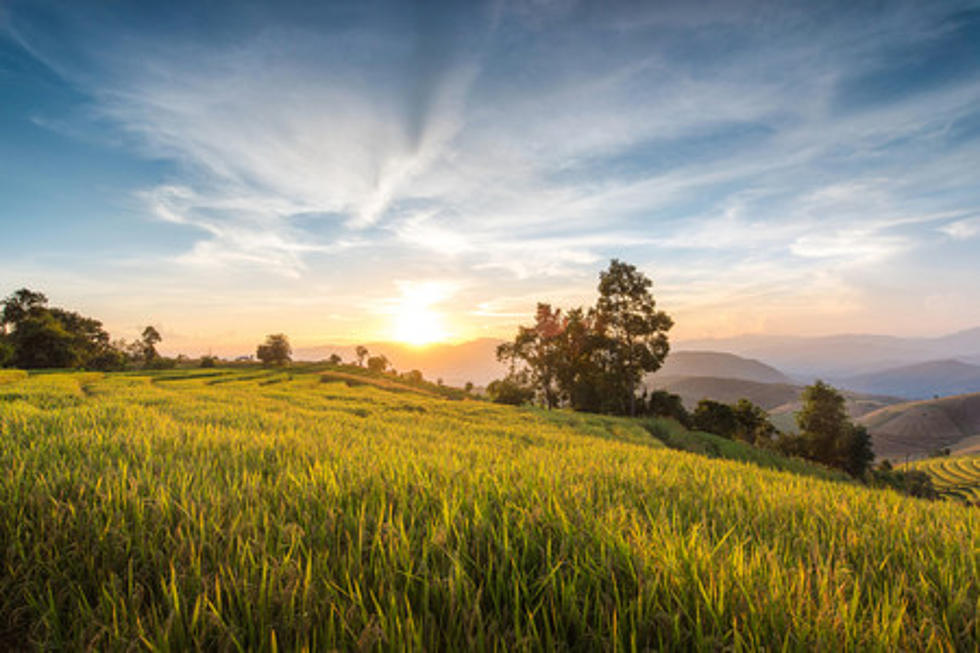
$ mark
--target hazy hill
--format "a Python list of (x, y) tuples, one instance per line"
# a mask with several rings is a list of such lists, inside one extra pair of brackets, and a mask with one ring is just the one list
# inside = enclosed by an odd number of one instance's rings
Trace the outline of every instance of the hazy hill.
[(793, 383), (790, 378), (778, 370), (757, 360), (743, 358), (729, 353), (706, 351), (677, 351), (669, 354), (663, 367), (655, 373), (657, 378), (672, 377), (718, 377), (751, 381), (762, 383)]
[(955, 360), (940, 360), (893, 368), (879, 372), (851, 377), (840, 381), (841, 385), (850, 389), (867, 392), (887, 394), (910, 399), (919, 399), (930, 398), (936, 395), (951, 395), (980, 392), (980, 365), (974, 365)]
[(769, 335), (747, 335), (728, 338), (691, 340), (677, 343), (676, 350), (705, 350), (722, 351), (759, 359), (807, 382), (818, 376), (830, 379), (840, 379), (933, 360), (952, 359), (976, 361), (980, 356), (980, 327), (935, 338), (903, 338), (891, 336), (847, 334), (821, 337), (804, 337)]
[[(662, 377), (655, 375), (648, 380), (648, 387), (664, 389), (679, 395), (686, 406), (692, 409), (701, 399), (705, 398), (732, 404), (739, 399), (746, 398), (770, 412), (776, 419), (777, 425), (786, 430), (794, 429), (792, 415), (801, 408), (799, 398), (805, 386), (788, 383), (762, 383), (741, 379), (710, 377)], [(842, 390), (849, 415), (856, 418), (885, 406), (900, 402), (900, 398), (872, 395)], [(783, 419), (777, 416), (790, 416)]]
[(959, 451), (964, 451), (977, 443), (977, 438), (980, 434), (980, 392), (931, 400), (907, 402), (885, 407), (860, 417), (859, 422), (867, 426), (873, 438), (876, 453), (881, 457), (922, 456), (938, 448), (949, 447)]
[[(496, 360), (496, 347), (503, 341), (490, 338), (483, 338), (456, 344), (440, 344), (418, 347), (397, 343), (386, 342), (364, 343), (371, 355), (384, 354), (398, 371), (421, 370), (426, 379), (433, 380), (441, 378), (448, 384), (461, 386), (468, 381), (481, 386), (506, 374), (506, 368)], [(315, 361), (325, 359), (335, 352), (347, 362), (355, 360), (355, 346), (325, 345), (317, 347), (297, 348), (294, 353), (297, 360)]]

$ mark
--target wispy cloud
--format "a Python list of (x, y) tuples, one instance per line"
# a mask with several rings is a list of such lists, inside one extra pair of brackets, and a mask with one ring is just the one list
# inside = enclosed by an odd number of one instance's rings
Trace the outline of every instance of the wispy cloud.
[[(391, 276), (464, 279), (474, 295), (500, 290), (520, 303), (575, 279), (582, 294), (608, 256), (625, 256), (645, 263), (655, 277), (668, 277), (668, 292), (691, 313), (722, 311), (752, 300), (775, 312), (833, 287), (841, 297), (861, 297), (856, 274), (949, 238), (963, 240), (977, 235), (975, 170), (980, 154), (980, 132), (967, 129), (980, 101), (980, 75), (943, 56), (980, 33), (975, 14), (913, 3), (883, 13), (765, 6), (757, 21), (721, 2), (711, 11), (676, 6), (591, 13), (574, 3), (502, 3), (484, 8), (438, 12), (423, 8), (358, 13), (310, 24), (277, 13), (248, 21), (228, 39), (149, 29), (124, 21), (109, 29), (76, 16), (75, 47), (85, 65), (72, 64), (35, 23), (13, 11), (7, 29), (26, 49), (89, 95), (95, 116), (114, 125), (141, 156), (177, 163), (172, 176), (134, 190), (149, 214), (195, 234), (190, 245), (170, 258), (187, 267), (262, 267), (286, 278), (340, 277), (336, 269), (382, 255), (391, 273), (375, 275), (376, 293), (389, 293)], [(515, 301), (472, 300), (473, 315), (510, 315)], [(896, 78), (893, 67), (910, 53), (932, 66)], [(949, 72), (945, 83), (934, 80), (936, 70)]]

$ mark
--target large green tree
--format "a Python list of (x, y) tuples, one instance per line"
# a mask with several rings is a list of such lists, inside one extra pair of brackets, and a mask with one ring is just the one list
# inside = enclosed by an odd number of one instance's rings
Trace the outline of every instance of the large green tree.
[(672, 325), (671, 319), (658, 309), (651, 293), (652, 282), (633, 266), (614, 260), (600, 276), (598, 303), (595, 307), (563, 311), (544, 303), (538, 304), (534, 326), (520, 326), (514, 341), (500, 345), (497, 352), (498, 358), (508, 364), (510, 377), (523, 374), (543, 405), (550, 408), (564, 403), (578, 410), (624, 414), (636, 414), (636, 392), (644, 374), (658, 369), (669, 350), (666, 333)]
[(613, 259), (608, 268), (600, 274), (599, 295), (596, 307), (597, 319), (607, 340), (610, 357), (609, 362), (616, 374), (625, 386), (629, 400), (629, 411), (632, 416), (636, 414), (636, 389), (645, 373), (653, 372), (660, 368), (669, 351), (667, 333), (673, 325), (672, 319), (664, 312), (656, 309), (656, 303), (651, 292), (652, 281), (632, 265)]
[(23, 288), (14, 292), (3, 301), (0, 313), (0, 340), (4, 341), (6, 363), (25, 368), (77, 367), (81, 366), (100, 369), (116, 369), (125, 364), (125, 355), (114, 348), (100, 321), (58, 307), (48, 307), (47, 297), (42, 293)]

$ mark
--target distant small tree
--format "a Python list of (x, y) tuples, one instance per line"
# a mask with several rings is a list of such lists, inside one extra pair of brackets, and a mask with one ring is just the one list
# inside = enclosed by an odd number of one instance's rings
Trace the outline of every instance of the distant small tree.
[(721, 436), (731, 440), (734, 436), (738, 426), (735, 413), (732, 407), (726, 404), (706, 399), (702, 399), (692, 414), (692, 423), (694, 428)]
[(341, 357), (336, 353), (332, 353), (328, 359), (328, 362), (333, 365), (341, 365), (343, 361)]
[(389, 360), (383, 355), (369, 357), (367, 360), (367, 366), (370, 372), (380, 373), (384, 372), (389, 366)]
[(256, 354), (256, 357), (266, 365), (287, 365), (291, 360), (292, 349), (285, 334), (279, 334), (272, 334), (267, 336), (264, 344), (258, 346)]
[(212, 355), (206, 355), (201, 357), (200, 364), (200, 368), (215, 368), (217, 361), (217, 357)]
[(142, 359), (147, 363), (151, 362), (159, 356), (155, 346), (163, 340), (157, 329), (152, 326), (146, 326), (141, 335), (140, 343)]
[(474, 388), (474, 384), (470, 381), (467, 381), (464, 386), (464, 392), (468, 394), (472, 392)]
[(424, 379), (423, 375), (421, 371), (416, 369), (414, 369), (404, 374), (404, 377), (406, 381), (417, 384), (422, 383)]
[(355, 350), (355, 354), (357, 359), (357, 365), (363, 367), (364, 365), (364, 359), (368, 356), (369, 352), (367, 348), (362, 345), (358, 345)]

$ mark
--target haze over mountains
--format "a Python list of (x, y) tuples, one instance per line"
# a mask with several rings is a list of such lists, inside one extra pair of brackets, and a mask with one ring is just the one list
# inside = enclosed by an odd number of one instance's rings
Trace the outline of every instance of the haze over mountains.
[(980, 327), (932, 338), (907, 338), (878, 335), (847, 334), (818, 337), (747, 335), (718, 339), (704, 339), (684, 341), (676, 345), (676, 350), (700, 350), (721, 351), (761, 360), (802, 381), (809, 381), (816, 377), (837, 380), (925, 362), (953, 359), (968, 363), (980, 363)]

